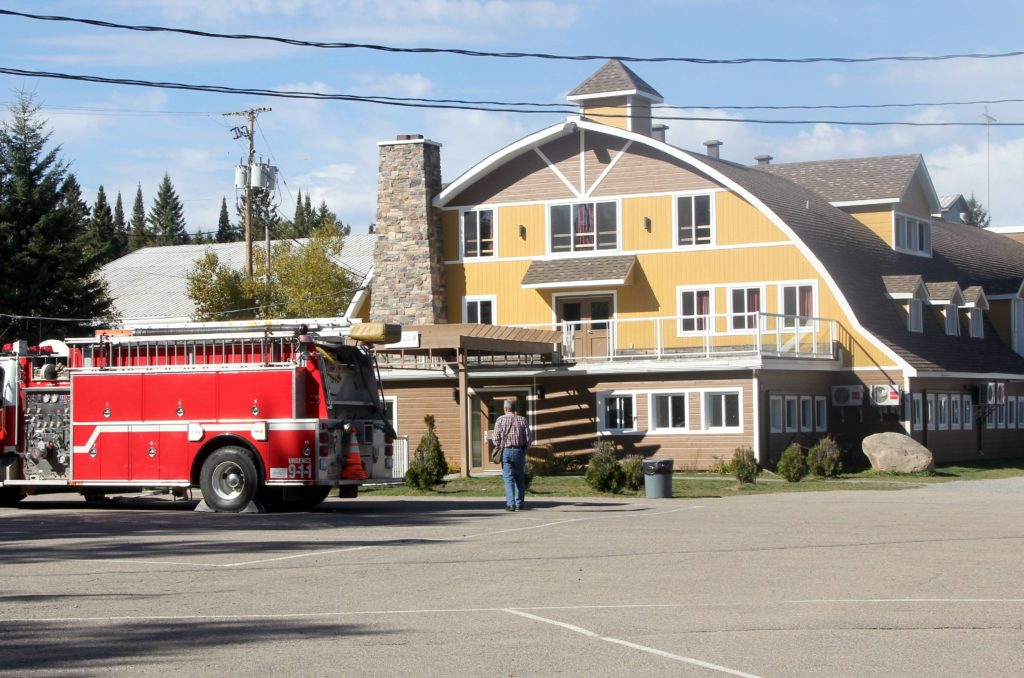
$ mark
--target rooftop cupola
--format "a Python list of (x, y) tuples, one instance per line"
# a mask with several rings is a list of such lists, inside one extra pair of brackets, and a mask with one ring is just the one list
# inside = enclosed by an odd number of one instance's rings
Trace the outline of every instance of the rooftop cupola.
[(619, 60), (611, 59), (567, 95), (568, 101), (579, 103), (581, 115), (599, 123), (620, 128), (647, 136), (652, 136), (651, 105), (664, 101), (660, 94)]

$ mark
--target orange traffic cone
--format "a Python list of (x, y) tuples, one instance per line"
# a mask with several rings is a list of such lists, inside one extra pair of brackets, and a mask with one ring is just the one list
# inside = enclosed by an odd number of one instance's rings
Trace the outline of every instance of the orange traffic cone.
[(341, 474), (341, 479), (352, 480), (364, 480), (368, 478), (367, 473), (363, 465), (360, 453), (358, 440), (354, 432), (350, 438), (349, 452), (347, 453), (344, 467)]

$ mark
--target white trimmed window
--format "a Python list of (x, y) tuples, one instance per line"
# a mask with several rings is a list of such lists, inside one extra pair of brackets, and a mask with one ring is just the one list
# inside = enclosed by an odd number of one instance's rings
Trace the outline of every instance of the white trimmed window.
[(964, 394), (962, 398), (963, 420), (963, 430), (969, 430), (973, 429), (974, 414), (973, 409), (973, 399), (971, 395)]
[(973, 338), (984, 338), (983, 310), (979, 308), (972, 308), (969, 312), (970, 335)]
[(787, 396), (785, 399), (785, 428), (786, 432), (795, 432), (799, 430), (798, 425), (798, 396)]
[(1006, 429), (1006, 414), (1007, 406), (1005, 400), (1003, 402), (998, 404), (996, 408), (997, 416), (997, 425), (999, 429)]
[(896, 214), (894, 220), (894, 250), (924, 256), (931, 256), (931, 222), (906, 215)]
[(924, 419), (923, 414), (923, 403), (921, 394), (912, 394), (913, 410), (912, 429), (915, 431), (921, 431), (923, 428), (923, 423)]
[(792, 328), (798, 325), (807, 326), (811, 324), (811, 317), (815, 316), (814, 288), (813, 284), (802, 284), (798, 285), (785, 285), (781, 287), (781, 305), (783, 316), (783, 327)]
[(608, 393), (598, 395), (599, 428), (604, 431), (615, 432), (636, 431), (635, 407), (635, 396), (631, 394), (618, 394)]
[(772, 433), (779, 433), (783, 432), (783, 398), (780, 396), (771, 396), (769, 400), (770, 410), (770, 428)]
[(938, 412), (938, 430), (949, 430), (949, 394), (941, 394), (937, 396)]
[(682, 431), (687, 430), (687, 395), (683, 393), (672, 393), (670, 394), (652, 394), (651, 399), (652, 403), (651, 410), (653, 419), (652, 424), (654, 430), (671, 431)]
[(927, 430), (936, 430), (936, 399), (934, 394), (929, 394), (926, 398), (926, 414)]
[(1007, 402), (1006, 406), (1007, 412), (1007, 428), (1013, 429), (1017, 427), (1017, 408), (1018, 402), (1016, 396), (1009, 396), (1006, 398)]
[(714, 212), (712, 196), (708, 194), (696, 195), (678, 196), (675, 203), (676, 215), (676, 246), (681, 247), (690, 247), (710, 245), (714, 244)]
[(944, 310), (944, 314), (946, 334), (949, 336), (959, 336), (959, 317), (957, 305), (945, 305)]
[(827, 420), (828, 414), (828, 399), (823, 396), (815, 396), (815, 432), (827, 432), (828, 428), (828, 424)]
[(491, 325), (495, 324), (496, 312), (496, 297), (490, 296), (488, 297), (465, 297), (463, 300), (463, 318), (465, 323)]
[(730, 303), (731, 326), (733, 330), (755, 330), (758, 325), (758, 315), (761, 309), (762, 287), (742, 287), (740, 288), (732, 288), (729, 293)]
[(679, 293), (679, 317), (678, 330), (679, 334), (703, 333), (710, 329), (710, 317), (713, 313), (712, 306), (713, 292), (709, 289), (681, 289)]
[(950, 398), (950, 428), (953, 430), (961, 430), (961, 397), (957, 394), (953, 394)]
[(384, 396), (384, 412), (385, 418), (396, 432), (398, 431), (398, 409), (397, 396)]
[(923, 333), (923, 302), (919, 299), (910, 299), (908, 303), (908, 331), (916, 333)]
[(493, 257), (495, 253), (495, 227), (494, 210), (488, 209), (468, 210), (462, 213), (462, 233), (463, 257), (467, 259)]
[(618, 206), (615, 201), (607, 202), (592, 202), (558, 205), (552, 205), (549, 212), (550, 224), (550, 252), (555, 253), (566, 253), (614, 250), (618, 248)]
[(704, 429), (710, 431), (733, 432), (742, 431), (742, 424), (740, 414), (740, 391), (721, 391), (705, 392), (703, 400)]
[(800, 396), (800, 430), (806, 432), (813, 431), (814, 416), (813, 399), (811, 396)]

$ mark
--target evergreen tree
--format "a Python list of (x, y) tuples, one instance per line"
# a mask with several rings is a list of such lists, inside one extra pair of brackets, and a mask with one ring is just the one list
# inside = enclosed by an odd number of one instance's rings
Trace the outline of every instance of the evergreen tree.
[(990, 224), (991, 219), (987, 209), (976, 199), (973, 192), (967, 202), (967, 211), (964, 216), (965, 223), (982, 229), (987, 228)]
[(146, 221), (151, 229), (154, 244), (162, 246), (184, 244), (190, 241), (186, 230), (183, 207), (170, 179), (166, 172), (159, 188)]
[(302, 198), (302, 193), (300, 189), (297, 195), (296, 206), (291, 230), (293, 236), (298, 238), (307, 237), (309, 230), (309, 226), (306, 221)]
[(114, 227), (116, 235), (115, 258), (119, 258), (128, 253), (128, 227), (125, 218), (122, 199), (120, 192), (118, 192), (113, 212), (113, 217)]
[(31, 97), (22, 93), (10, 107), (10, 119), (0, 125), (0, 261), (3, 267), (4, 282), (0, 287), (0, 310), (12, 316), (4, 319), (6, 337), (37, 340), (84, 333), (113, 319), (111, 303), (104, 282), (98, 277), (96, 264), (83, 256), (79, 243), (88, 210), (80, 199), (80, 188), (59, 156), (60, 147), (47, 148), (51, 137)]
[[(270, 228), (271, 239), (277, 238), (282, 233), (279, 233), (281, 220), (272, 201), (273, 195), (269, 190), (254, 188), (250, 191), (253, 198), (251, 221), (252, 241), (259, 242), (265, 239), (266, 227)], [(236, 211), (239, 221), (242, 225), (242, 235), (244, 239), (244, 219), (246, 199), (244, 193), (237, 205)]]
[(113, 216), (105, 195), (104, 189), (100, 185), (87, 230), (81, 241), (84, 256), (93, 261), (100, 267), (118, 257), (118, 239)]
[(239, 229), (231, 224), (226, 203), (226, 196), (222, 201), (215, 241), (219, 243), (238, 242), (241, 238), (241, 234)]
[(150, 245), (150, 233), (146, 223), (146, 215), (144, 206), (141, 183), (138, 186), (133, 205), (130, 223), (130, 228), (128, 240), (128, 250), (133, 251)]
[(308, 231), (313, 230), (318, 224), (314, 223), (315, 216), (310, 194), (307, 192), (304, 198), (303, 207), (304, 222)]

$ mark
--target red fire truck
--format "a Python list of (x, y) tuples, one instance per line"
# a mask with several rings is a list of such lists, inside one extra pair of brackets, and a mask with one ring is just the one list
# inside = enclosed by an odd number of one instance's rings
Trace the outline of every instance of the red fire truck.
[(345, 324), (311, 320), (186, 324), (100, 332), (90, 338), (43, 342), (34, 347), (21, 340), (2, 346), (0, 366), (0, 503), (11, 505), (27, 494), (76, 490), (91, 499), (115, 493), (163, 488), (183, 497), (190, 487), (199, 486), (206, 506), (214, 511), (236, 512), (266, 507), (294, 508), (315, 506), (337, 485), (342, 497), (356, 497), (359, 485), (369, 478), (391, 477), (394, 432), (384, 412), (371, 344), (396, 341), (401, 327), (376, 323)]

